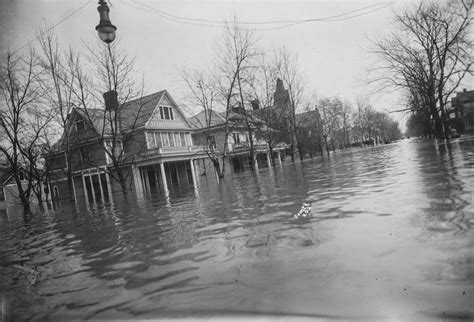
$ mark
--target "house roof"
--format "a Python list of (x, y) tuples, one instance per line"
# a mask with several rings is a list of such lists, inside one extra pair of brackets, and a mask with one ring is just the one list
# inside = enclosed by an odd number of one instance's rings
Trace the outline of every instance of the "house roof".
[(308, 111), (296, 114), (295, 117), (297, 125), (298, 124), (306, 124), (312, 122), (310, 121), (314, 121), (319, 122), (321, 119), (318, 110), (310, 110), (312, 111)]
[(457, 94), (457, 101), (461, 103), (474, 102), (474, 90), (471, 90), (469, 91), (458, 92)]
[[(151, 119), (156, 109), (165, 96), (176, 108), (177, 113), (181, 116), (181, 119), (185, 122), (186, 126), (191, 127), (191, 125), (172, 98), (166, 90), (163, 90), (125, 103), (118, 107), (120, 121), (122, 130), (126, 132), (133, 129), (141, 128), (147, 126), (147, 122)], [(111, 134), (111, 128), (108, 116), (104, 109), (91, 109), (75, 108), (74, 110), (80, 114), (85, 120), (90, 120), (98, 133)]]
[(208, 117), (206, 118), (206, 111), (203, 110), (197, 114), (187, 119), (191, 126), (197, 129), (207, 128), (208, 126), (208, 121), (206, 120), (210, 120), (209, 126), (211, 127), (218, 126), (224, 124), (225, 124), (225, 117), (223, 117), (220, 113), (211, 110), (207, 112)]
[[(120, 122), (121, 120), (122, 130), (126, 131), (131, 129), (143, 127), (152, 115), (155, 109), (167, 91), (163, 90), (125, 103), (118, 107)], [(103, 129), (105, 134), (111, 133), (111, 128), (107, 121), (107, 116), (104, 109), (90, 109), (76, 108), (75, 110), (79, 112), (86, 120), (91, 120), (96, 130), (101, 133)]]
[(0, 186), (6, 185), (5, 184), (9, 179), (10, 178), (12, 173), (10, 168), (5, 166), (1, 166), (0, 164)]

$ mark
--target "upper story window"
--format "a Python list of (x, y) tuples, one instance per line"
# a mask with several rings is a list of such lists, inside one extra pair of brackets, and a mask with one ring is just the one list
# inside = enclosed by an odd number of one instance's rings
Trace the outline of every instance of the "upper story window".
[(216, 140), (215, 135), (209, 135), (207, 138), (207, 140), (208, 146), (215, 149), (216, 147)]
[(85, 129), (85, 122), (83, 120), (79, 120), (75, 122), (76, 130), (77, 132), (81, 131)]
[(233, 133), (233, 139), (235, 144), (240, 143), (240, 134), (238, 133)]
[(113, 150), (113, 156), (114, 158), (118, 158), (120, 157), (123, 150), (123, 145), (121, 141), (119, 140), (115, 141), (115, 145), (114, 147), (114, 142), (111, 140), (105, 140), (106, 153), (106, 161), (107, 163), (111, 163), (113, 161), (112, 156), (112, 148)]
[(160, 106), (160, 115), (161, 119), (166, 120), (174, 120), (174, 115), (172, 107), (164, 106)]
[(89, 149), (85, 148), (86, 147), (81, 147), (80, 150), (81, 157), (82, 163), (86, 163), (91, 161), (91, 157)]
[(147, 145), (148, 149), (160, 148), (165, 147), (178, 147), (193, 146), (192, 139), (190, 132), (167, 132), (155, 131), (146, 132), (146, 137)]

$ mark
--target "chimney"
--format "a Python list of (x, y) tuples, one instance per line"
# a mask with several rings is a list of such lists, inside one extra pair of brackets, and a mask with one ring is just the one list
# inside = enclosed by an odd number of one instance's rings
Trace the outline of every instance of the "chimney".
[(467, 92), (467, 89), (465, 88), (464, 87), (463, 92)]
[(113, 90), (103, 94), (105, 105), (107, 111), (116, 109), (118, 105), (117, 92)]
[(255, 99), (251, 101), (251, 103), (253, 110), (258, 110), (259, 108), (259, 100), (257, 99)]

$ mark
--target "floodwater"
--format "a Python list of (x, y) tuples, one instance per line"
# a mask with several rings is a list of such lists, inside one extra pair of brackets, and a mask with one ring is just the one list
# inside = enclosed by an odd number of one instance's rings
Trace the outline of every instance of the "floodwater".
[[(221, 319), (225, 318), (300, 319), (358, 319), (393, 320), (474, 319), (474, 201), (474, 137), (464, 137), (447, 143), (418, 139), (403, 140), (393, 144), (337, 153), (331, 156), (259, 171), (234, 174), (218, 184), (214, 177), (201, 177), (198, 187), (172, 194), (168, 199), (158, 196), (137, 200), (133, 198), (102, 205), (83, 206), (75, 209), (64, 203), (57, 209), (24, 218), (0, 213), (0, 245), (2, 316), (5, 320), (119, 319), (180, 318)], [(304, 202), (312, 203), (312, 220), (296, 220), (292, 218)]]

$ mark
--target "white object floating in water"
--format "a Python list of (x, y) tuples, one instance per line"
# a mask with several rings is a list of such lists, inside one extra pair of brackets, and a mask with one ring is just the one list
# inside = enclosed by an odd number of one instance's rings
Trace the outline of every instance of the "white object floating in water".
[(301, 208), (298, 213), (294, 215), (294, 218), (298, 219), (299, 218), (311, 218), (312, 216), (311, 212), (310, 214), (311, 204), (307, 203), (303, 203)]

